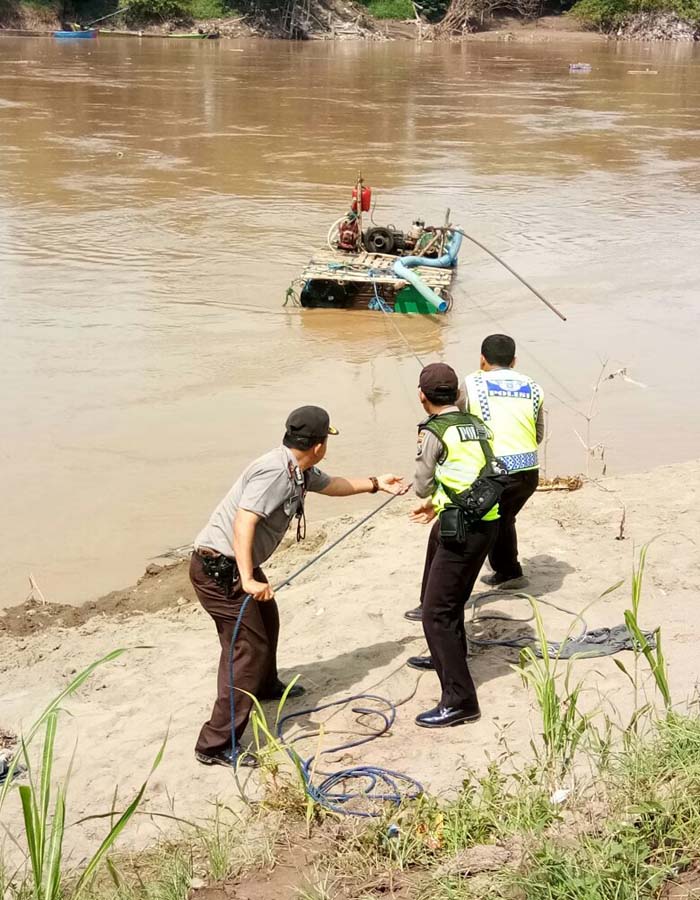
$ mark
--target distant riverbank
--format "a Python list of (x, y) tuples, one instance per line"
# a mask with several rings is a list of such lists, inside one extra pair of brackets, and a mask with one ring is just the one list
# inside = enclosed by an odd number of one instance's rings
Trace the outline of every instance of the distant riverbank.
[[(590, 22), (568, 15), (545, 16), (533, 21), (515, 16), (494, 17), (484, 29), (451, 36), (449, 40), (545, 43), (553, 39), (592, 42), (613, 39), (645, 41), (691, 41), (700, 39), (700, 25), (670, 12), (632, 14), (622, 20), (600, 19), (593, 13)], [(302, 31), (297, 31), (291, 36), (313, 40), (433, 40), (433, 25), (418, 19), (375, 18), (367, 8), (356, 3), (327, 10), (324, 17), (311, 17)], [(186, 34), (216, 35), (223, 39), (239, 39), (249, 37), (290, 38), (283, 23), (273, 19), (237, 14), (217, 17), (174, 17), (135, 25), (114, 19), (99, 26), (100, 34), (148, 37), (181, 37)], [(61, 18), (62, 5), (55, 3), (10, 2), (3, 0), (0, 4), (0, 32), (39, 35), (59, 29), (66, 23)]]

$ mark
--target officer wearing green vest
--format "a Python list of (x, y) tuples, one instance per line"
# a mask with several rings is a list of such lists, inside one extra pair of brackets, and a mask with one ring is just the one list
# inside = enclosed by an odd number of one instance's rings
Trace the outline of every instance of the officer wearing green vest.
[(413, 486), (418, 497), (428, 499), (411, 513), (412, 522), (425, 523), (435, 520), (428, 543), (421, 595), (423, 629), (432, 656), (409, 658), (408, 665), (418, 669), (435, 668), (443, 692), (437, 706), (417, 716), (416, 725), (429, 728), (445, 727), (476, 720), (480, 715), (476, 689), (467, 664), (467, 646), (463, 610), (498, 529), (498, 503), (479, 511), (472, 520), (458, 514), (459, 527), (454, 528), (455, 497), (470, 489), (493, 457), (489, 431), (477, 417), (458, 409), (459, 380), (454, 369), (438, 362), (425, 367), (420, 374), (419, 399), (429, 416), (419, 427), (419, 441)]
[(539, 477), (538, 446), (543, 439), (545, 430), (542, 387), (527, 376), (516, 371), (516, 344), (510, 336), (495, 333), (485, 338), (481, 346), (480, 369), (465, 378), (467, 411), (479, 417), (493, 433), (494, 453), (509, 471), (505, 489), (499, 500), (500, 519), (497, 537), (487, 556), (493, 573), (483, 579), (490, 586), (517, 589), (523, 587), (523, 571), (518, 558), (516, 516), (537, 488)]

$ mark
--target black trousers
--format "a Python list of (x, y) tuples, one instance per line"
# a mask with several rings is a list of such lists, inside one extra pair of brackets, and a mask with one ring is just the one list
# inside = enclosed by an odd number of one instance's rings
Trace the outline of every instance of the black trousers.
[(435, 521), (429, 539), (423, 580), (422, 599), (423, 612), (422, 619), (425, 636), (442, 688), (441, 705), (473, 709), (477, 704), (477, 692), (467, 664), (467, 644), (464, 621), (464, 610), (476, 580), (496, 535), (498, 522), (479, 522), (468, 534), (466, 544), (461, 547), (446, 547), (439, 540), (439, 522)]
[(488, 554), (489, 562), (494, 572), (500, 575), (518, 577), (522, 576), (522, 569), (518, 559), (518, 548), (516, 528), (516, 517), (527, 501), (537, 488), (539, 477), (539, 469), (513, 473), (508, 476), (508, 483), (499, 501), (500, 516), (496, 538)]

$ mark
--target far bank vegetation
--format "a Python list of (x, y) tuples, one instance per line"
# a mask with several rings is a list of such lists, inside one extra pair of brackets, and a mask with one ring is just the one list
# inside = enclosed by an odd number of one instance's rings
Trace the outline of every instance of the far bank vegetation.
[(416, 36), (435, 39), (448, 39), (501, 26), (505, 17), (514, 17), (524, 24), (535, 23), (544, 16), (567, 16), (573, 28), (589, 29), (624, 37), (665, 40), (700, 40), (700, 0), (356, 0), (350, 3), (339, 0), (132, 0), (120, 3), (116, 0), (0, 0), (0, 27), (54, 27), (59, 23), (74, 21), (85, 23), (114, 12), (122, 6), (128, 7), (123, 13), (107, 21), (103, 27), (136, 30), (148, 28), (176, 31), (204, 22), (222, 25), (222, 34), (228, 35), (227, 23), (241, 23), (255, 31), (273, 36), (297, 38), (334, 35), (336, 26), (353, 25), (358, 37), (382, 36), (387, 22), (398, 21), (416, 23)]

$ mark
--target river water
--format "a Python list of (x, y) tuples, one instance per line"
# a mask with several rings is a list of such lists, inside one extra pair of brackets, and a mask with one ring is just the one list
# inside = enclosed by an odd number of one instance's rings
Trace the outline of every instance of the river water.
[[(333, 441), (328, 470), (348, 474), (410, 470), (418, 410), (415, 394), (418, 366), (408, 345), (423, 359), (449, 361), (463, 372), (475, 367), (482, 336), (506, 330), (519, 342), (519, 366), (544, 384), (550, 413), (548, 475), (584, 470), (585, 417), (603, 360), (644, 386), (618, 378), (603, 382), (588, 440), (604, 446), (608, 472), (635, 471), (696, 456), (700, 424), (696, 363), (700, 258), (697, 246), (700, 176), (700, 49), (685, 45), (486, 44), (194, 42), (102, 36), (97, 42), (60, 43), (48, 39), (0, 37), (0, 251), (2, 538), (0, 545), (0, 606), (24, 600), (30, 572), (51, 601), (78, 602), (134, 580), (150, 556), (190, 540), (246, 461), (278, 442), (287, 410), (307, 401), (327, 405), (343, 435)], [(415, 215), (440, 223), (445, 213), (498, 253), (568, 315), (562, 323), (497, 264), (471, 244), (463, 249), (452, 314), (439, 318), (282, 309), (285, 290), (346, 205), (358, 166), (375, 190), (377, 222), (408, 226)], [(313, 518), (348, 511), (353, 501), (313, 500)], [(569, 75), (569, 62), (591, 62), (589, 75)]]

